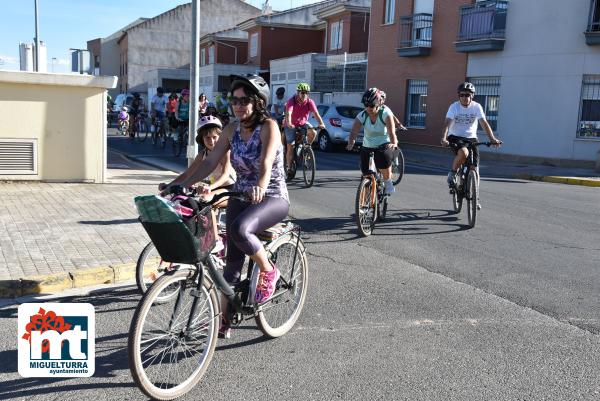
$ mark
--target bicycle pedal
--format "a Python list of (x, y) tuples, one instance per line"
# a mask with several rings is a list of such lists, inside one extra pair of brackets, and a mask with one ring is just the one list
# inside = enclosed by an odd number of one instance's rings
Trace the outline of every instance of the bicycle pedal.
[(199, 298), (203, 295), (202, 294), (198, 289), (193, 289), (191, 290), (190, 291), (190, 295), (193, 295), (191, 296)]

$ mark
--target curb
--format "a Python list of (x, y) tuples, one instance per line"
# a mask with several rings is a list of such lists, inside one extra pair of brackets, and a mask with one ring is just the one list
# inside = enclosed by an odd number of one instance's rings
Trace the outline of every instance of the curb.
[(34, 276), (11, 280), (0, 280), (0, 298), (15, 298), (27, 295), (54, 294), (68, 289), (85, 287), (102, 284), (115, 284), (130, 280), (135, 278), (136, 270), (136, 263), (125, 263), (116, 265), (77, 269), (71, 272)]
[(600, 187), (600, 179), (592, 179), (572, 177), (556, 176), (546, 176), (536, 175), (525, 173), (518, 173), (513, 176), (517, 178), (534, 181), (538, 181), (554, 183), (559, 183), (571, 185), (575, 185), (593, 187)]

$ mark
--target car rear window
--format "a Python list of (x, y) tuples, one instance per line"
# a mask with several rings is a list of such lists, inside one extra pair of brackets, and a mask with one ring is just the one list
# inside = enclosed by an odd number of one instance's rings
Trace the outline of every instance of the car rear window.
[(354, 119), (363, 109), (358, 107), (352, 106), (337, 106), (336, 108), (337, 110), (339, 115), (347, 118), (351, 118)]
[(322, 116), (328, 111), (329, 107), (330, 106), (318, 105), (317, 108), (318, 111), (321, 116)]

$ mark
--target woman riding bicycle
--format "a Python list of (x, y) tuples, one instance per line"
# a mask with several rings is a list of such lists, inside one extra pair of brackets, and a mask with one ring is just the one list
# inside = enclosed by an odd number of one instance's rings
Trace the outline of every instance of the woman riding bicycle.
[(381, 91), (376, 88), (370, 88), (363, 94), (362, 101), (366, 109), (358, 114), (354, 121), (347, 145), (347, 150), (353, 150), (360, 127), (364, 127), (363, 149), (361, 151), (361, 169), (363, 174), (367, 174), (369, 170), (369, 153), (374, 151), (374, 158), (375, 164), (381, 173), (385, 183), (385, 194), (393, 194), (395, 190), (392, 179), (392, 164), (394, 156), (394, 152), (397, 146), (397, 141), (393, 116), (389, 111), (389, 109), (381, 107)]
[(312, 144), (316, 136), (316, 132), (308, 120), (310, 113), (312, 112), (319, 125), (318, 126), (319, 130), (325, 128), (324, 123), (313, 100), (309, 98), (310, 88), (309, 83), (299, 83), (297, 86), (297, 94), (290, 98), (285, 107), (285, 115), (284, 130), (287, 146), (287, 153), (286, 158), (287, 164), (286, 168), (290, 170), (293, 158), (293, 151), (296, 138), (296, 127), (303, 127), (307, 128), (308, 143)]
[[(238, 123), (229, 125), (225, 128), (214, 149), (208, 156), (181, 184), (187, 186), (203, 179), (213, 170), (221, 159), (231, 150), (231, 163), (238, 176), (233, 190), (246, 193), (250, 201), (230, 199), (227, 210), (227, 226), (228, 244), (227, 259), (223, 276), (230, 283), (239, 282), (245, 256), (248, 255), (258, 265), (260, 272), (256, 293), (256, 302), (264, 302), (273, 295), (280, 273), (276, 266), (271, 264), (262, 243), (256, 234), (282, 221), (287, 215), (289, 208), (288, 194), (283, 166), (283, 150), (277, 124), (270, 116), (266, 106), (270, 96), (269, 86), (264, 79), (256, 75), (232, 76), (231, 93), (231, 103)], [(231, 323), (224, 318), (228, 313), (223, 313), (220, 334), (228, 338)]]

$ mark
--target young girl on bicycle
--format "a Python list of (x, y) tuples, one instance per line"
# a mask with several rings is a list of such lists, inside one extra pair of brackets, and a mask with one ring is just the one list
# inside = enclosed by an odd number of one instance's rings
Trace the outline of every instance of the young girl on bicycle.
[[(159, 186), (159, 190), (164, 190), (164, 188), (175, 185), (182, 185), (190, 176), (192, 172), (200, 166), (214, 148), (222, 131), (222, 125), (218, 118), (211, 116), (204, 116), (199, 119), (199, 127), (197, 131), (196, 141), (199, 146), (204, 147), (199, 152), (190, 167), (177, 177), (171, 183), (167, 185), (162, 182)], [(232, 190), (235, 179), (235, 172), (232, 168), (229, 158), (229, 151), (219, 161), (216, 167), (208, 176), (206, 182), (198, 182), (190, 186), (201, 187), (201, 196), (205, 199), (209, 200), (216, 194)], [(216, 238), (219, 238), (218, 233), (218, 228), (215, 214), (212, 213), (213, 224)], [(223, 199), (216, 204), (215, 207), (224, 208), (227, 206), (227, 200)], [(223, 244), (218, 242), (213, 252), (218, 252), (223, 248)]]
[[(181, 184), (188, 185), (206, 177), (214, 170), (220, 160), (231, 150), (231, 163), (237, 174), (237, 179), (234, 186), (235, 191), (247, 193), (249, 201), (230, 199), (227, 210), (227, 227), (228, 243), (227, 260), (223, 277), (230, 283), (238, 283), (246, 254), (256, 263), (260, 271), (258, 283), (256, 290), (256, 302), (263, 302), (269, 299), (274, 293), (280, 273), (277, 267), (272, 265), (262, 244), (256, 234), (282, 221), (288, 215), (289, 203), (283, 164), (283, 151), (280, 134), (276, 123), (270, 116), (266, 107), (270, 97), (269, 86), (262, 77), (255, 75), (247, 76), (232, 76), (231, 93), (231, 104), (238, 123), (228, 125), (219, 139), (214, 149), (197, 168), (189, 167), (190, 175)], [(223, 302), (223, 313), (220, 332), (221, 336), (228, 337), (230, 332), (230, 323), (227, 319), (226, 307), (227, 303)]]

